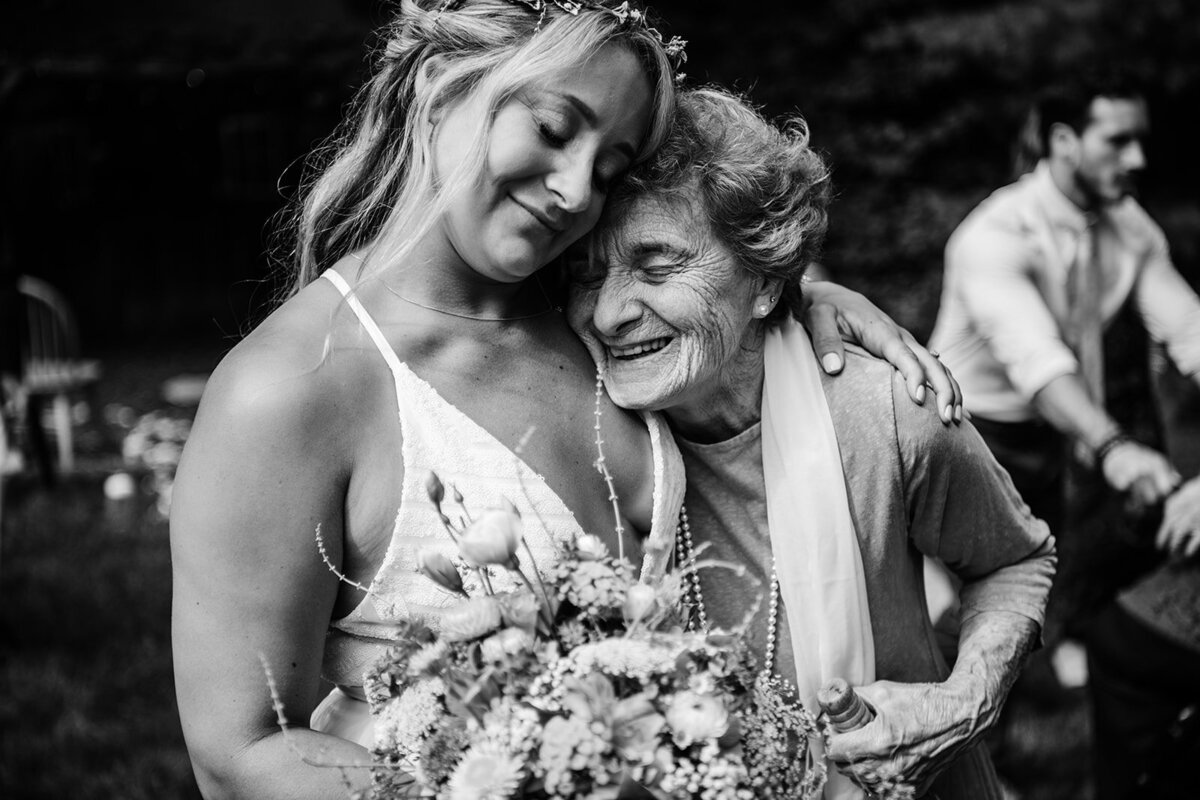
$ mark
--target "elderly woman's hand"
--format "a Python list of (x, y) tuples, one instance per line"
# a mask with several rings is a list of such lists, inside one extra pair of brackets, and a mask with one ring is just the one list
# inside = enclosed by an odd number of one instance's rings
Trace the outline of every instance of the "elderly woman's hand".
[(924, 404), (927, 383), (934, 389), (939, 417), (946, 423), (962, 420), (962, 394), (956, 380), (934, 354), (919, 344), (909, 332), (898, 325), (863, 295), (829, 282), (815, 281), (805, 285), (806, 305), (802, 321), (812, 337), (814, 348), (826, 372), (832, 375), (840, 372), (844, 364), (843, 339), (860, 345), (873, 355), (888, 361), (904, 375), (910, 396), (918, 404)]
[(912, 684), (881, 681), (855, 688), (859, 695), (875, 709), (876, 717), (862, 728), (831, 736), (827, 755), (840, 770), (869, 792), (882, 790), (885, 777), (895, 787), (911, 787), (919, 798), (943, 769), (967, 747), (994, 721), (995, 712), (969, 692), (957, 689), (949, 682)]

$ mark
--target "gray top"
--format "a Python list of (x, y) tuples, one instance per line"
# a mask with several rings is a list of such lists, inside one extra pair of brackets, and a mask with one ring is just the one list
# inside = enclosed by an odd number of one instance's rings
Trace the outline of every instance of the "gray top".
[[(862, 554), (875, 647), (877, 679), (907, 682), (941, 681), (949, 672), (937, 649), (925, 601), (921, 554), (940, 559), (963, 580), (962, 618), (989, 611), (1009, 611), (1041, 623), (1054, 569), (1054, 543), (1045, 524), (1032, 517), (1007, 476), (970, 425), (944, 427), (930, 403), (918, 407), (907, 398), (902, 378), (890, 366), (852, 349), (841, 377), (822, 377), (839, 444), (851, 510)], [(761, 431), (758, 425), (725, 442), (701, 446), (678, 437), (688, 474), (687, 503), (695, 544), (712, 543), (704, 555), (745, 564), (749, 578), (721, 568), (701, 573), (708, 614), (715, 624), (732, 624), (755, 597), (765, 596), (771, 562), (761, 462)], [(981, 747), (974, 747), (940, 778), (934, 788), (943, 799), (1000, 797), (994, 774)], [(781, 616), (778, 670), (788, 677), (794, 668)], [(747, 635), (761, 648), (765, 640), (765, 601)]]
[[(771, 556), (761, 450), (761, 422), (728, 440), (711, 444), (700, 444), (675, 436), (683, 457), (688, 480), (686, 500), (695, 546), (708, 545), (698, 560), (715, 560), (744, 566), (745, 575), (723, 567), (705, 568), (700, 573), (702, 590), (708, 616), (713, 627), (729, 629), (741, 624), (747, 609), (753, 605), (756, 612), (745, 633), (755, 652), (762, 654), (766, 644)], [(776, 672), (791, 681), (795, 679), (795, 669), (785, 609), (781, 605), (777, 625)]]

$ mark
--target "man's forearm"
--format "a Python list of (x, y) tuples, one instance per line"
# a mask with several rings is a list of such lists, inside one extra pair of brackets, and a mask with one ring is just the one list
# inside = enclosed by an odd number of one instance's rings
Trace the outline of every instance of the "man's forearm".
[(1084, 443), (1089, 448), (1093, 450), (1120, 429), (1117, 423), (1105, 410), (1091, 399), (1082, 381), (1077, 374), (1067, 374), (1054, 379), (1035, 395), (1034, 404), (1041, 415), (1049, 424), (1062, 433)]
[(1118, 423), (1092, 401), (1078, 376), (1070, 374), (1058, 377), (1036, 394), (1034, 402), (1042, 416), (1055, 428), (1081, 442), (1092, 452), (1107, 484), (1119, 492), (1128, 493), (1129, 501), (1144, 507), (1159, 502), (1167, 496), (1179, 481), (1179, 476), (1163, 454), (1124, 435)]

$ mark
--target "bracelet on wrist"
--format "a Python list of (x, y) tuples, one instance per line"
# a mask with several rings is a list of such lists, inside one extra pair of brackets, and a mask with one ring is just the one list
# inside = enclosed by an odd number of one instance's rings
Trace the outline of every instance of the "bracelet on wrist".
[(1093, 455), (1096, 466), (1102, 466), (1106, 458), (1113, 450), (1122, 445), (1137, 442), (1134, 438), (1125, 432), (1118, 429), (1103, 440), (1093, 451)]

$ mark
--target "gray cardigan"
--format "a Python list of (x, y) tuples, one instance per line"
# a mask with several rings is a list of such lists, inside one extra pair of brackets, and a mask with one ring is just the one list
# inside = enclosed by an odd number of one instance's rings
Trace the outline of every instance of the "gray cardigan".
[[(1046, 525), (1033, 517), (976, 432), (968, 424), (944, 427), (933, 408), (932, 395), (924, 407), (910, 402), (901, 377), (889, 365), (851, 349), (842, 375), (822, 378), (840, 448), (849, 501), (862, 553), (875, 648), (877, 678), (902, 682), (934, 682), (950, 673), (937, 647), (925, 600), (922, 554), (940, 559), (962, 579), (962, 618), (989, 611), (1005, 611), (1023, 615), (1040, 625), (1054, 570), (1054, 544)], [(706, 446), (680, 440), (688, 475), (687, 503), (697, 541), (710, 543), (709, 558), (746, 565), (750, 581), (724, 569), (701, 573), (709, 614), (717, 624), (736, 624), (745, 612), (748, 599), (765, 589), (770, 557), (762, 479), (760, 425), (726, 441)], [(940, 776), (930, 793), (944, 799), (1001, 798), (994, 772), (982, 744), (965, 753)], [(781, 622), (778, 666), (784, 673), (792, 668), (786, 624)], [(760, 642), (765, 622), (757, 621), (747, 635)]]

